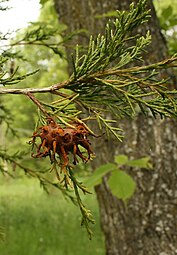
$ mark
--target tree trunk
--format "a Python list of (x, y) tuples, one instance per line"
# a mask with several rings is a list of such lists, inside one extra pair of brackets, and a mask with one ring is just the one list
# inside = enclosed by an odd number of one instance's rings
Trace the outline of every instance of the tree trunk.
[[(100, 208), (101, 224), (105, 236), (106, 248), (106, 254), (111, 255), (144, 255), (170, 255), (177, 254), (177, 173), (176, 169), (177, 155), (177, 135), (175, 131), (177, 127), (176, 119), (167, 119), (163, 120), (143, 117), (140, 113), (134, 121), (128, 119), (122, 120), (122, 127), (125, 131), (125, 138), (122, 144), (112, 139), (108, 141), (106, 138), (102, 139), (94, 145), (97, 156), (96, 164), (101, 164), (113, 160), (114, 154), (125, 154), (131, 157), (136, 158), (143, 156), (151, 156), (154, 168), (153, 170), (129, 170), (129, 172), (137, 182), (137, 189), (135, 194), (131, 200), (125, 206), (122, 202), (112, 195), (109, 189), (105, 177), (103, 180), (103, 184), (96, 187), (96, 191)], [(109, 11), (119, 9), (128, 9), (130, 2), (129, 0), (97, 0), (99, 1), (91, 0), (86, 1), (70, 0), (65, 1), (59, 0), (55, 0), (55, 6), (56, 10), (59, 15), (59, 20), (68, 26), (68, 32), (72, 32), (78, 29), (86, 29), (93, 35), (103, 32), (106, 20), (104, 19), (97, 19), (95, 15), (106, 13)], [(150, 29), (152, 36), (152, 43), (149, 47), (145, 60), (146, 64), (161, 60), (167, 57), (167, 50), (164, 38), (161, 33), (159, 23), (151, 0), (147, 3), (151, 9), (151, 20), (137, 31), (143, 34), (145, 30)], [(82, 44), (88, 43), (88, 34), (81, 34), (72, 41), (73, 45), (77, 43)], [(173, 78), (171, 72), (166, 72), (162, 74)], [(68, 52), (68, 58), (70, 58), (70, 52)]]

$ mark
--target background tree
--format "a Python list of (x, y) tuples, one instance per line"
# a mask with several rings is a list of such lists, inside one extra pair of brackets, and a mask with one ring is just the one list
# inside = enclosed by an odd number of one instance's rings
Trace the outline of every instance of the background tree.
[[(122, 126), (125, 131), (125, 140), (119, 145), (112, 139), (108, 141), (105, 138), (103, 142), (96, 145), (96, 151), (99, 151), (97, 158), (99, 163), (107, 161), (112, 161), (115, 153), (122, 153), (134, 157), (148, 155), (152, 158), (154, 170), (150, 171), (144, 170), (134, 172), (130, 171), (131, 175), (136, 179), (138, 188), (134, 197), (125, 205), (111, 194), (107, 184), (106, 178), (103, 179), (103, 184), (96, 187), (96, 191), (100, 207), (101, 221), (102, 229), (105, 235), (106, 249), (106, 254), (162, 254), (174, 254), (176, 250), (176, 217), (177, 213), (176, 200), (176, 182), (177, 178), (175, 169), (177, 149), (176, 142), (176, 133), (172, 131), (176, 129), (176, 123), (174, 119), (168, 119), (162, 120), (149, 117), (147, 118), (139, 114), (134, 121), (126, 119), (122, 122)], [(106, 21), (106, 15), (102, 18), (98, 18), (98, 15), (109, 14), (109, 19), (113, 10), (124, 10), (128, 8), (131, 1), (100, 1), (65, 1), (55, 0), (55, 6), (59, 16), (59, 20), (68, 25), (68, 32), (72, 32), (78, 29), (84, 29), (88, 32), (78, 36), (72, 43), (74, 45), (77, 43), (85, 45), (88, 41), (88, 34), (94, 35), (102, 32)], [(161, 60), (168, 57), (168, 52), (164, 38), (162, 34), (152, 1), (148, 1), (148, 6), (151, 10), (151, 17), (148, 23), (139, 28), (138, 33), (144, 33), (144, 31), (150, 30), (152, 35), (152, 42), (148, 49), (148, 56), (146, 52), (145, 64)], [(171, 77), (172, 83), (176, 86), (174, 82), (174, 75), (170, 72), (161, 74), (162, 76)], [(68, 54), (69, 63), (71, 63), (70, 50)]]

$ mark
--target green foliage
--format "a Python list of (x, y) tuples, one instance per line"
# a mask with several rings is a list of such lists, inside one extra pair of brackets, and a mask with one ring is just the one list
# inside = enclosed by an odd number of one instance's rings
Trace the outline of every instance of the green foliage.
[(151, 169), (152, 167), (151, 162), (150, 164), (150, 159), (147, 157), (145, 157), (138, 159), (129, 160), (127, 156), (125, 155), (117, 155), (119, 156), (115, 156), (115, 162), (119, 165), (126, 165), (132, 167), (147, 168)]
[(148, 157), (144, 157), (144, 158), (132, 160), (129, 160), (127, 163), (128, 166), (134, 167), (145, 168), (152, 169), (152, 164), (150, 162)]
[(170, 54), (172, 55), (176, 53), (177, 53), (177, 44), (176, 46), (177, 33), (176, 29), (177, 23), (177, 8), (176, 1), (174, 0), (164, 0), (160, 1), (154, 1), (155, 6), (162, 30), (163, 33), (166, 39), (167, 44), (169, 49)]
[(18, 83), (25, 79), (29, 76), (33, 75), (37, 72), (39, 71), (37, 70), (36, 70), (30, 73), (23, 75), (15, 76), (15, 74), (17, 70), (18, 69), (16, 69), (13, 74), (6, 78), (5, 77), (6, 73), (1, 73), (0, 76), (0, 85), (6, 86), (9, 85), (13, 85)]
[(115, 156), (115, 160), (114, 158), (115, 163), (119, 164), (117, 165), (122, 165), (127, 164), (129, 160), (127, 156), (122, 154), (120, 155)]
[(88, 187), (93, 187), (98, 185), (102, 183), (102, 179), (105, 175), (111, 171), (113, 171), (115, 168), (115, 164), (111, 163), (107, 163), (107, 164), (102, 165), (95, 170), (92, 174), (93, 175), (89, 176), (85, 182)]
[[(0, 48), (1, 54), (1, 64), (0, 73), (2, 72), (4, 76), (0, 78), (1, 84), (8, 85), (18, 88), (31, 87), (40, 88), (52, 83), (54, 84), (67, 78), (68, 76), (66, 70), (66, 62), (61, 58), (61, 54), (54, 54), (53, 47), (57, 47), (61, 53), (63, 51), (60, 43), (62, 39), (60, 34), (63, 30), (63, 26), (57, 26), (57, 19), (51, 26), (53, 16), (48, 17), (45, 23), (43, 21), (46, 13), (43, 9), (41, 20), (40, 22), (33, 23), (26, 29), (17, 32), (15, 38), (8, 40), (3, 41), (3, 47)], [(25, 152), (22, 158), (13, 158), (14, 161), (2, 161), (1, 168), (1, 172), (4, 173), (6, 163), (9, 169), (8, 173), (10, 174), (11, 166), (15, 167), (17, 175), (21, 175), (19, 169), (21, 169), (21, 173), (26, 173), (27, 169), (37, 169), (41, 172), (44, 172), (51, 167), (47, 165), (48, 161), (42, 160), (37, 162), (32, 160), (29, 156), (31, 153), (31, 149), (27, 144), (33, 132), (36, 120), (38, 119), (38, 114), (34, 105), (26, 102), (26, 96), (10, 95), (6, 95), (5, 97), (1, 96), (0, 112), (1, 132), (1, 137), (6, 137), (0, 141), (3, 155), (12, 158), (11, 156), (16, 154), (17, 148)], [(46, 181), (40, 175), (36, 175), (42, 185), (46, 190), (47, 186)], [(46, 102), (55, 98), (51, 95), (46, 95), (45, 98)], [(10, 67), (13, 62), (13, 73), (11, 73)], [(62, 185), (58, 185), (54, 183), (59, 190)], [(26, 75), (26, 73), (32, 74), (36, 75)], [(41, 69), (35, 73), (36, 69)], [(45, 46), (49, 43), (49, 47)], [(51, 185), (49, 180), (48, 184)], [(7, 130), (12, 132), (6, 132)], [(31, 173), (32, 175), (36, 173)]]
[(135, 192), (136, 184), (130, 175), (128, 174), (124, 171), (121, 169), (125, 169), (127, 167), (140, 168), (151, 169), (152, 167), (150, 160), (148, 157), (144, 157), (139, 159), (130, 159), (125, 155), (118, 155), (116, 156), (115, 157), (115, 163), (109, 163), (102, 165), (95, 170), (92, 175), (88, 177), (89, 178), (85, 180), (86, 185), (89, 187), (96, 186), (102, 183), (102, 181), (103, 177), (107, 176), (108, 182), (109, 187), (113, 195), (115, 195), (118, 199), (122, 199), (124, 201), (132, 197), (133, 193)]
[[(79, 47), (77, 48), (75, 56), (73, 59), (73, 67), (74, 71), (70, 83), (66, 86), (78, 96), (75, 102), (81, 105), (91, 113), (92, 117), (97, 119), (100, 127), (105, 127), (107, 131), (114, 134), (117, 138), (121, 140), (121, 130), (111, 124), (117, 120), (107, 120), (103, 117), (105, 112), (112, 112), (118, 118), (122, 118), (126, 116), (132, 116), (136, 115), (137, 109), (141, 110), (145, 115), (150, 113), (155, 117), (159, 114), (162, 116), (176, 116), (176, 101), (175, 97), (176, 91), (168, 91), (166, 86), (167, 80), (159, 80), (158, 71), (160, 69), (169, 67), (173, 65), (172, 63), (176, 61), (175, 57), (163, 62), (158, 63), (143, 67), (138, 66), (127, 69), (127, 65), (136, 60), (142, 61), (141, 54), (150, 42), (151, 37), (148, 31), (145, 37), (137, 35), (132, 37), (132, 30), (149, 17), (149, 13), (146, 9), (145, 5), (145, 1), (140, 1), (135, 9), (132, 3), (129, 12), (118, 12), (116, 21), (110, 20), (106, 27), (104, 35), (99, 35), (95, 41), (91, 37), (87, 52), (80, 56)], [(135, 42), (135, 46), (128, 46), (126, 42)]]
[(126, 174), (124, 171), (118, 170), (119, 171), (114, 171), (112, 172), (110, 177), (108, 181), (109, 188), (110, 188), (113, 195), (118, 197), (120, 199), (124, 200), (124, 201), (132, 196), (135, 190), (136, 185), (132, 178), (131, 179), (130, 175)]
[[(147, 11), (145, 5), (145, 1), (140, 1), (135, 9), (134, 3), (130, 5), (130, 12), (124, 12), (126, 11), (121, 12), (117, 11), (117, 19), (114, 21), (111, 20), (107, 23), (105, 31), (105, 35), (98, 35), (96, 42), (91, 36), (89, 45), (87, 53), (85, 55), (79, 56), (79, 48), (77, 48), (76, 57), (73, 63), (74, 75), (74, 79), (78, 79), (84, 75), (88, 75), (95, 72), (102, 71), (109, 67), (111, 63), (115, 60), (119, 61), (114, 68), (119, 68), (126, 65), (136, 58), (141, 59), (140, 55), (145, 46), (150, 43), (150, 37), (149, 33), (144, 37), (137, 38), (136, 42), (136, 46), (132, 47), (127, 47), (126, 42), (133, 39), (131, 33), (134, 28), (138, 26), (142, 23), (146, 21), (149, 16), (149, 11)], [(82, 86), (82, 90), (84, 89), (84, 83)], [(77, 91), (81, 90), (78, 86)]]

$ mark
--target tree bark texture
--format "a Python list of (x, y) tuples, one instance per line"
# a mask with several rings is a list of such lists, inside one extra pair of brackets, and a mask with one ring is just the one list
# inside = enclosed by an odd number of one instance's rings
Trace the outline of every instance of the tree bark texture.
[[(96, 192), (100, 208), (101, 224), (105, 236), (106, 250), (106, 255), (173, 255), (177, 254), (177, 172), (176, 168), (177, 160), (177, 135), (176, 131), (177, 127), (176, 119), (168, 119), (162, 120), (144, 116), (140, 113), (134, 120), (124, 119), (120, 124), (125, 131), (125, 139), (121, 144), (113, 139), (109, 140), (105, 137), (96, 142), (93, 146), (97, 156), (97, 160), (95, 160), (95, 166), (103, 163), (112, 161), (115, 154), (125, 154), (132, 158), (136, 158), (144, 156), (151, 156), (153, 164), (153, 170), (147, 170), (143, 169), (137, 170), (128, 170), (137, 183), (136, 193), (128, 202), (125, 206), (122, 202), (112, 195), (107, 184), (106, 177), (103, 180), (103, 184), (96, 187)], [(86, 29), (88, 34), (81, 34), (72, 41), (72, 45), (88, 43), (89, 34), (96, 35), (102, 33), (105, 25), (106, 19), (99, 19), (95, 16), (113, 10), (123, 10), (128, 9), (131, 0), (90, 0), (86, 1), (72, 0), (55, 0), (55, 7), (59, 16), (59, 20), (67, 25), (69, 33), (79, 29)], [(143, 33), (149, 29), (152, 36), (152, 43), (149, 47), (145, 60), (146, 64), (161, 60), (167, 57), (167, 48), (161, 32), (158, 20), (151, 0), (147, 4), (151, 11), (151, 17), (148, 23), (138, 29), (138, 33)], [(163, 73), (169, 77), (174, 78), (172, 73), (169, 71)], [(68, 54), (68, 60), (71, 52), (69, 49)]]

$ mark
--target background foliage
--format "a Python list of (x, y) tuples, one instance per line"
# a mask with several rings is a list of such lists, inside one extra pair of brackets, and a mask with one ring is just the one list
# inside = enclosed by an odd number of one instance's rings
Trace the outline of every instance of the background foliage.
[(156, 9), (157, 14), (159, 18), (160, 24), (162, 29), (162, 33), (163, 33), (166, 39), (168, 46), (170, 54), (175, 54), (177, 51), (176, 38), (177, 40), (177, 5), (175, 0), (166, 0), (168, 1), (160, 0), (154, 0), (154, 2)]

